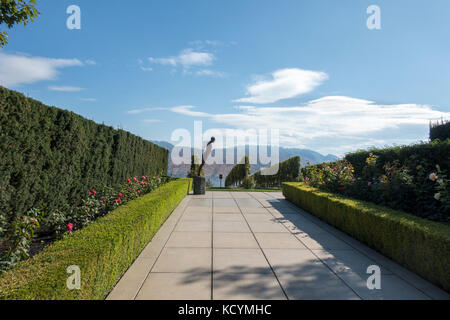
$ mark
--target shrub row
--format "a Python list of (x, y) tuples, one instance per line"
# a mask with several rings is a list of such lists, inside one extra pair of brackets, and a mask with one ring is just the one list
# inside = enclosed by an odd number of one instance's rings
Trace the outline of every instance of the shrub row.
[[(191, 189), (191, 179), (180, 179), (168, 183), (137, 200), (132, 201), (122, 206), (83, 229), (54, 243), (43, 251), (31, 259), (20, 263), (15, 269), (4, 273), (0, 277), (0, 299), (23, 300), (52, 300), (56, 299), (67, 300), (73, 299), (84, 300), (104, 299), (120, 278), (149, 242), (167, 218)], [(81, 271), (81, 290), (69, 290), (66, 285), (68, 277), (67, 268), (73, 265), (79, 266)]]
[(301, 161), (300, 157), (298, 156), (289, 159), (269, 168), (264, 169), (256, 173), (252, 176), (257, 187), (280, 187), (282, 182), (293, 181), (298, 181), (300, 175)]
[(228, 187), (234, 185), (240, 185), (249, 175), (250, 177), (250, 164), (249, 157), (245, 156), (240, 163), (234, 166), (227, 176), (225, 180), (225, 187)]
[(99, 184), (113, 186), (124, 181), (127, 177), (134, 176), (166, 174), (168, 163), (168, 151), (128, 132), (99, 124), (68, 111), (46, 106), (17, 92), (0, 87), (0, 211), (7, 215), (9, 220), (12, 216), (25, 212), (31, 208), (38, 208), (48, 212), (64, 209), (79, 204), (88, 191)]
[(450, 139), (450, 121), (441, 120), (443, 121), (435, 123), (430, 124), (430, 140), (433, 141), (437, 139), (442, 140)]
[(373, 248), (407, 268), (446, 290), (450, 292), (450, 226), (430, 221), (401, 212), (362, 201), (350, 199), (334, 194), (325, 192), (302, 183), (283, 183), (283, 194), (288, 200)]
[(397, 160), (385, 163), (383, 167), (379, 169), (379, 157), (373, 154), (369, 154), (364, 166), (359, 173), (355, 171), (351, 163), (346, 160), (304, 167), (302, 171), (304, 182), (313, 187), (381, 205), (397, 210), (401, 210), (414, 215), (427, 219), (446, 223), (450, 222), (450, 180), (448, 175), (436, 164), (431, 165), (427, 160), (412, 156), (408, 158), (405, 164)]
[(425, 169), (429, 170), (433, 170), (436, 164), (440, 164), (442, 170), (447, 173), (450, 173), (450, 140), (441, 141), (437, 140), (430, 143), (424, 143), (407, 146), (401, 146), (386, 148), (376, 148), (350, 153), (345, 156), (345, 160), (349, 161), (354, 167), (356, 174), (361, 174), (366, 164), (366, 160), (371, 153), (378, 157), (376, 165), (377, 165), (378, 169), (382, 169), (386, 163), (393, 163), (395, 160), (407, 166), (414, 172), (419, 165), (423, 166), (426, 165)]

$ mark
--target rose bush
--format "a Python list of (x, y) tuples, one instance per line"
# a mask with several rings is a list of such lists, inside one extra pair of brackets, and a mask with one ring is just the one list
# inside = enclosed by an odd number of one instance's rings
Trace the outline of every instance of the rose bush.
[(79, 230), (89, 225), (100, 217), (104, 216), (119, 206), (123, 205), (152, 191), (162, 185), (170, 181), (170, 177), (155, 177), (149, 178), (142, 176), (139, 180), (135, 177), (126, 179), (126, 183), (115, 188), (107, 186), (98, 186), (90, 191), (82, 201), (80, 206), (73, 208), (67, 208), (64, 212), (56, 210), (45, 215), (38, 209), (32, 209), (25, 215), (15, 217), (13, 222), (6, 221), (6, 217), (0, 216), (0, 232), (4, 243), (7, 247), (6, 253), (1, 256), (0, 263), (0, 272), (11, 268), (20, 261), (29, 258), (29, 249), (32, 241), (36, 234), (49, 236), (56, 240)]
[[(412, 155), (402, 163), (398, 160), (387, 162), (382, 166), (378, 163), (379, 157), (370, 152), (363, 167), (356, 173), (351, 163), (346, 160), (305, 167), (302, 171), (305, 181), (308, 185), (328, 191), (338, 193), (361, 200), (368, 201), (395, 209), (404, 211), (426, 219), (450, 223), (450, 197), (448, 188), (449, 180), (439, 165), (431, 164), (425, 158)], [(435, 172), (430, 172), (430, 168), (435, 168)]]

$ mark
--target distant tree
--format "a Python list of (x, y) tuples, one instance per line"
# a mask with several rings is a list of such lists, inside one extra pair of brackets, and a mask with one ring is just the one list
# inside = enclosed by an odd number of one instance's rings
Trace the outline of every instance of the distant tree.
[[(0, 25), (4, 24), (10, 29), (17, 24), (23, 23), (23, 25), (26, 25), (34, 20), (39, 15), (39, 11), (35, 8), (36, 0), (0, 0)], [(0, 48), (6, 46), (8, 42), (7, 38), (9, 37), (8, 33), (0, 30)]]

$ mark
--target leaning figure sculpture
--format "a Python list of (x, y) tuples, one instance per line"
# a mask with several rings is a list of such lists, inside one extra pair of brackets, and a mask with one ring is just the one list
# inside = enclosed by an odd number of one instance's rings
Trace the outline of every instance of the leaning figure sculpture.
[(202, 163), (199, 168), (198, 174), (199, 178), (201, 175), (201, 171), (207, 160), (211, 154), (212, 152), (213, 144), (215, 141), (215, 137), (212, 137), (210, 141), (208, 143), (205, 150), (202, 155)]

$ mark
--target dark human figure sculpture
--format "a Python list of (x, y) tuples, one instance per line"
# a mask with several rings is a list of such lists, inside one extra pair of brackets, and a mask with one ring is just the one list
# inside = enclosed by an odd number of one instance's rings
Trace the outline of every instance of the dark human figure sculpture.
[(215, 141), (215, 137), (212, 137), (210, 141), (208, 143), (204, 152), (202, 156), (202, 163), (199, 168), (198, 174), (199, 178), (201, 176), (201, 172), (206, 162), (206, 161), (209, 157), (211, 155), (213, 144)]

